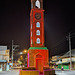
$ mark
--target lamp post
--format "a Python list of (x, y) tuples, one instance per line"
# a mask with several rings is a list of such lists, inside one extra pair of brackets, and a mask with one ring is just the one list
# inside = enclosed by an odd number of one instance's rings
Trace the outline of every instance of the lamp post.
[(24, 61), (24, 67), (26, 64), (26, 60), (27, 50), (25, 48), (24, 52), (25, 56)]
[(27, 50), (26, 49), (22, 52), (19, 53), (22, 55), (23, 55), (23, 59), (24, 65), (24, 67), (26, 63), (24, 62), (26, 62), (26, 58)]

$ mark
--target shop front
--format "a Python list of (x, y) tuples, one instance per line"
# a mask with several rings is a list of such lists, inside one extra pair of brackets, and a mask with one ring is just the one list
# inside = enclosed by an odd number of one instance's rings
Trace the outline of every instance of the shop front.
[(3, 71), (8, 71), (9, 70), (9, 66), (6, 60), (0, 60), (0, 72)]

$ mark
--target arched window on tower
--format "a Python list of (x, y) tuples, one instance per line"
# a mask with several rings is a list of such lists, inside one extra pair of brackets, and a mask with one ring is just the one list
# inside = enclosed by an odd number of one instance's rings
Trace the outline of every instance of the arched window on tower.
[(39, 0), (36, 0), (35, 4), (36, 8), (40, 8), (40, 4)]
[(37, 30), (36, 33), (36, 35), (40, 35), (40, 30)]
[(36, 27), (40, 27), (40, 23), (38, 21), (36, 24)]
[(39, 44), (40, 44), (40, 40), (41, 39), (37, 38), (36, 43)]

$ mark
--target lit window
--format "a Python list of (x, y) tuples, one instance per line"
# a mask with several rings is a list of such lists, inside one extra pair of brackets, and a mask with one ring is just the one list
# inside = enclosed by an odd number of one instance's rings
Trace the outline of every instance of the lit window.
[(40, 4), (39, 0), (36, 0), (35, 6), (38, 8), (40, 8)]
[(38, 29), (36, 32), (36, 35), (40, 35), (40, 31)]
[(40, 23), (38, 21), (36, 24), (36, 27), (40, 27)]
[(40, 44), (40, 40), (41, 39), (37, 38), (36, 43), (39, 44)]

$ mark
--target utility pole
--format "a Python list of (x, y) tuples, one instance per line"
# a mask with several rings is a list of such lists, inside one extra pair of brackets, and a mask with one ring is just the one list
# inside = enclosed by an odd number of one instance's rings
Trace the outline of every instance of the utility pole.
[(16, 50), (17, 47), (19, 47), (19, 45), (14, 45), (14, 40), (12, 40), (12, 69), (13, 67), (13, 51)]
[(69, 32), (69, 46), (70, 58), (70, 71), (72, 68), (72, 60), (71, 55), (72, 57), (71, 52), (71, 36)]
[(13, 39), (12, 41), (12, 69), (13, 67)]

